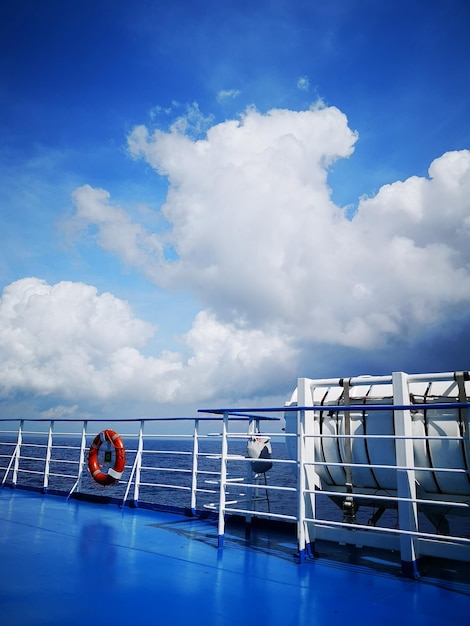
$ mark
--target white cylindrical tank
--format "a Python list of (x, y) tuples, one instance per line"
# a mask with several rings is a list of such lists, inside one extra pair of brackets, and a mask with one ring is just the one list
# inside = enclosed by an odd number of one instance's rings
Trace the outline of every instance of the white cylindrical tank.
[[(348, 389), (345, 403), (345, 388), (339, 384), (319, 384), (314, 380), (308, 381), (310, 397), (299, 399), (299, 403), (313, 408), (306, 413), (305, 429), (307, 434), (324, 436), (306, 438), (306, 461), (324, 463), (315, 465), (317, 487), (327, 491), (342, 487), (348, 482), (345, 469), (339, 465), (347, 462), (350, 445), (351, 464), (396, 466), (394, 417), (391, 409), (380, 411), (367, 409), (368, 405), (392, 405), (394, 396), (392, 384), (375, 384), (372, 378), (362, 377), (351, 380), (356, 381)], [(468, 411), (455, 408), (422, 409), (410, 410), (412, 424), (414, 459), (417, 483), (426, 494), (445, 494), (451, 496), (470, 496), (469, 453), (469, 443), (463, 435), (468, 432)], [(409, 404), (454, 403), (467, 399), (462, 397), (463, 390), (467, 398), (470, 393), (470, 382), (460, 383), (460, 388), (455, 380), (436, 380), (432, 379), (409, 382)], [(397, 489), (396, 468), (353, 467), (350, 476), (353, 487), (372, 493), (381, 490), (392, 492)], [(345, 404), (358, 405), (349, 411), (349, 429), (351, 435), (386, 436), (391, 438), (366, 438), (360, 437), (349, 440), (341, 436), (347, 434), (345, 411), (329, 411), (327, 407)], [(297, 431), (297, 412), (285, 412), (286, 432), (291, 434)], [(293, 437), (286, 437), (286, 444), (290, 458), (297, 459), (297, 440)], [(298, 392), (296, 388), (287, 406), (296, 405)], [(459, 470), (455, 472), (431, 471), (438, 468)]]

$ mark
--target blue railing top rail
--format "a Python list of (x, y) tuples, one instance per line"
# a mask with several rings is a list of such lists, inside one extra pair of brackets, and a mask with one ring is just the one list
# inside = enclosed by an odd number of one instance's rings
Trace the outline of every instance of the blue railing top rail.
[(278, 412), (312, 411), (312, 410), (340, 412), (347, 410), (362, 410), (373, 411), (396, 410), (415, 410), (420, 409), (424, 410), (437, 409), (461, 409), (470, 408), (470, 402), (430, 402), (428, 403), (398, 404), (366, 404), (362, 403), (343, 405), (335, 405), (319, 404), (304, 406), (292, 405), (280, 407), (235, 408), (199, 409), (197, 412), (221, 415), (239, 415), (251, 413)]

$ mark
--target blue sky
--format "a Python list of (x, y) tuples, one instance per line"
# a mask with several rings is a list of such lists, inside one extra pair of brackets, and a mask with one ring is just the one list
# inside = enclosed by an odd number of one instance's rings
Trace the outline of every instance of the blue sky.
[(59, 415), (116, 414), (123, 416), (182, 414), (207, 405), (278, 403), (288, 397), (298, 376), (346, 376), (368, 373), (468, 369), (470, 278), (470, 104), (470, 4), (464, 0), (435, 1), (307, 0), (164, 2), (3, 0), (0, 10), (0, 233), (0, 399), (4, 414)]

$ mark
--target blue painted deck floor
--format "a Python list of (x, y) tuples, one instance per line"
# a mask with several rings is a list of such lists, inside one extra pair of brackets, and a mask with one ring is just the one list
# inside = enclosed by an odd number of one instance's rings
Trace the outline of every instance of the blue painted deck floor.
[(287, 626), (353, 624), (368, 625), (442, 625), (467, 623), (470, 613), (470, 584), (466, 581), (454, 581), (428, 577), (413, 581), (376, 569), (373, 556), (359, 565), (322, 557), (301, 565), (294, 563), (294, 538), (277, 536), (271, 540), (267, 528), (258, 530), (252, 545), (245, 544), (241, 531), (228, 531), (223, 552), (216, 549), (216, 527), (213, 521), (206, 521), (165, 513), (71, 500), (55, 496), (5, 489), (0, 492), (0, 623), (17, 626), (56, 625), (178, 624)]

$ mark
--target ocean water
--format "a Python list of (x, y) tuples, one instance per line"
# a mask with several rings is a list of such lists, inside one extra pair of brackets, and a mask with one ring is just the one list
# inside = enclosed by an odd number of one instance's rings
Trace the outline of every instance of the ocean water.
[[(190, 507), (191, 502), (192, 450), (192, 438), (173, 439), (165, 437), (145, 440), (140, 473), (139, 501), (157, 504), (164, 506)], [(54, 437), (51, 456), (48, 483), (49, 490), (69, 493), (77, 481), (80, 455), (80, 437), (59, 435)], [(215, 437), (199, 439), (197, 508), (219, 501), (217, 483), (220, 473), (220, 462), (221, 440)], [(38, 434), (30, 435), (24, 433), (18, 470), (17, 484), (37, 488), (43, 487), (47, 438)], [(126, 469), (119, 484), (104, 487), (95, 482), (89, 474), (85, 465), (80, 485), (80, 491), (87, 494), (104, 495), (114, 498), (124, 497), (136, 456), (137, 440), (131, 439), (124, 441), (126, 449)], [(286, 487), (295, 487), (295, 477), (289, 465), (280, 465), (275, 462), (267, 475), (267, 484), (276, 484)], [(0, 443), (0, 479), (4, 478), (16, 441), (14, 437), (3, 437)], [(295, 494), (269, 492), (270, 503), (280, 511), (295, 511)], [(237, 460), (229, 460), (227, 464), (227, 475), (229, 479), (239, 478), (247, 480), (251, 476), (250, 463)], [(229, 455), (246, 455), (246, 441), (237, 439), (229, 442)], [(273, 442), (273, 459), (286, 459), (285, 448), (283, 443)], [(236, 487), (229, 490), (229, 497), (241, 497)], [(134, 474), (128, 498), (133, 499), (135, 478)], [(12, 483), (13, 465), (8, 472), (6, 483)], [(102, 457), (103, 472), (107, 470), (108, 465)], [(86, 446), (91, 445), (91, 436)]]
[[(142, 457), (138, 502), (164, 507), (191, 508), (192, 438), (146, 438)], [(256, 505), (257, 511), (283, 515), (295, 516), (297, 508), (295, 491), (277, 491), (275, 487), (296, 489), (295, 465), (283, 462), (288, 460), (284, 441), (281, 437), (277, 440), (271, 440), (272, 452), (272, 468), (257, 477)], [(217, 437), (206, 437), (199, 440), (197, 493), (196, 508), (200, 510), (209, 510), (218, 504), (219, 497), (218, 482), (220, 474), (221, 439)], [(80, 437), (57, 435), (53, 440), (48, 487), (50, 491), (68, 494), (76, 483), (79, 471)], [(17, 484), (39, 489), (43, 487), (47, 437), (24, 433), (17, 480)], [(123, 499), (136, 457), (137, 439), (123, 440), (126, 448), (126, 469), (119, 484), (103, 487), (92, 479), (85, 465), (79, 488), (80, 493)], [(249, 460), (228, 460), (227, 462), (227, 476), (229, 480), (239, 479), (247, 484), (254, 480)], [(243, 485), (229, 485), (226, 495), (227, 501), (233, 502), (232, 508), (247, 508), (250, 491)], [(0, 444), (0, 480), (4, 477), (9, 458), (14, 451), (15, 439), (2, 437)], [(247, 438), (236, 438), (228, 441), (228, 455), (246, 457)], [(341, 510), (325, 497), (322, 510), (328, 511), (329, 518), (341, 520)], [(135, 474), (126, 499), (134, 500)], [(12, 467), (8, 473), (6, 484), (12, 483)], [(102, 459), (104, 472), (109, 464)], [(91, 444), (93, 437), (89, 437), (87, 445)]]
[[(138, 501), (162, 508), (173, 507), (182, 509), (191, 508), (192, 438), (175, 439), (154, 437), (146, 439), (142, 460)], [(256, 505), (258, 511), (281, 515), (295, 516), (297, 508), (295, 491), (278, 491), (273, 487), (296, 488), (295, 466), (282, 461), (288, 461), (284, 440), (280, 437), (271, 441), (273, 467), (264, 474), (259, 475)], [(56, 435), (53, 440), (48, 487), (51, 491), (68, 495), (76, 483), (79, 470), (80, 440), (78, 436)], [(221, 439), (217, 437), (207, 437), (199, 440), (197, 497), (196, 506), (197, 510), (208, 510), (217, 505), (219, 496), (218, 485), (220, 462)], [(40, 489), (43, 485), (47, 437), (36, 434), (24, 434), (17, 484)], [(126, 468), (120, 483), (105, 488), (92, 479), (85, 465), (79, 489), (83, 494), (106, 496), (119, 500), (124, 498), (136, 456), (136, 438), (124, 440), (126, 451)], [(325, 493), (317, 495), (317, 517), (327, 520), (342, 521), (342, 509)], [(227, 476), (229, 480), (242, 479), (246, 482), (253, 481), (250, 460), (229, 460), (227, 464)], [(249, 489), (242, 485), (232, 484), (227, 489), (227, 501), (233, 502), (228, 508), (248, 509)], [(16, 440), (12, 437), (2, 436), (0, 442), (0, 481), (5, 478), (9, 460), (14, 450)], [(446, 511), (452, 534), (470, 538), (470, 516), (455, 516)], [(246, 456), (247, 440), (243, 438), (229, 439), (229, 455)], [(380, 519), (380, 525), (390, 528), (396, 527), (398, 521), (396, 509), (387, 509)], [(358, 523), (367, 525), (377, 509), (370, 507), (360, 507), (356, 518)], [(427, 532), (436, 532), (425, 515), (419, 514), (420, 530)], [(134, 501), (135, 474), (126, 501)], [(5, 484), (10, 484), (12, 480), (12, 467), (6, 477)], [(103, 472), (108, 468), (103, 458)], [(93, 437), (89, 437), (86, 445), (90, 445)]]

